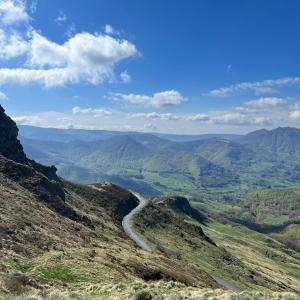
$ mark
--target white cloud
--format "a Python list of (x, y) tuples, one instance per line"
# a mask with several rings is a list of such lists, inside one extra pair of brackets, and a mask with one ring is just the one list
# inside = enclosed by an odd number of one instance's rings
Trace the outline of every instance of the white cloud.
[(186, 117), (186, 120), (191, 121), (201, 121), (199, 122), (209, 121), (210, 119), (210, 117), (206, 114), (197, 114), (195, 115), (191, 115)]
[(170, 113), (163, 113), (152, 112), (148, 113), (135, 113), (131, 114), (131, 117), (134, 118), (148, 119), (157, 120), (179, 120), (182, 118), (181, 116)]
[(142, 118), (151, 119), (158, 119), (160, 118), (160, 114), (155, 112), (150, 112), (152, 113), (135, 113), (131, 114), (131, 117), (134, 118), (140, 118), (144, 119)]
[(147, 123), (143, 125), (144, 129), (149, 130), (157, 130), (157, 128), (154, 124), (150, 123)]
[(267, 97), (263, 98), (259, 98), (259, 99), (247, 102), (246, 103), (247, 106), (251, 108), (261, 108), (276, 107), (284, 105), (288, 102), (287, 101), (281, 98), (273, 97)]
[[(119, 62), (125, 59), (139, 55), (135, 45), (124, 39), (118, 39), (106, 34), (82, 32), (74, 35), (73, 29), (68, 29), (70, 36), (68, 40), (62, 43), (58, 43), (50, 40), (36, 31), (30, 24), (30, 18), (26, 11), (26, 4), (25, 0), (0, 0), (0, 59), (7, 60), (16, 57), (24, 56), (23, 65), (19, 63), (17, 68), (0, 68), (0, 85), (12, 83), (21, 85), (38, 84), (48, 87), (60, 86), (85, 82), (96, 85), (101, 83), (106, 80), (112, 81), (115, 80), (114, 69)], [(66, 15), (61, 11), (56, 20), (59, 23), (66, 22)], [(130, 82), (130, 76), (124, 71), (120, 76), (123, 81)], [(23, 23), (24, 27), (15, 26), (20, 23)]]
[(48, 39), (36, 32), (33, 32), (29, 51), (28, 56), (28, 63), (33, 67), (43, 67), (47, 66), (56, 67), (63, 67), (67, 65), (67, 60), (68, 60), (67, 56), (69, 47), (65, 45), (60, 45), (56, 43), (49, 41)]
[(182, 118), (181, 116), (170, 113), (166, 113), (164, 114), (160, 114), (160, 118), (163, 120), (169, 120), (174, 121), (181, 120)]
[(233, 124), (244, 125), (245, 123), (245, 115), (238, 113), (227, 113), (216, 116), (212, 118), (212, 122), (216, 124)]
[(291, 111), (289, 114), (290, 119), (292, 119), (292, 120), (296, 121), (300, 120), (300, 110), (294, 110), (296, 111)]
[(109, 24), (105, 25), (105, 29), (104, 27), (105, 33), (110, 35), (115, 33), (115, 29), (110, 25)]
[(273, 88), (286, 86), (291, 85), (300, 84), (300, 77), (285, 77), (287, 78), (282, 78), (274, 80), (269, 80), (253, 82), (246, 82), (240, 83), (217, 89), (212, 90), (205, 94), (203, 95), (208, 95), (218, 97), (229, 97), (236, 94), (243, 92), (243, 91), (252, 90), (256, 92), (258, 88)]
[(246, 107), (242, 106), (236, 106), (238, 107), (234, 107), (233, 110), (240, 113), (245, 114), (249, 114), (256, 113), (257, 111), (257, 109), (255, 108)]
[(42, 36), (38, 32), (33, 32), (28, 52), (28, 67), (11, 69), (7, 68), (0, 68), (0, 84), (5, 84), (9, 83), (25, 85), (28, 84), (40, 84), (49, 87), (57, 86), (84, 81), (95, 85), (100, 83), (107, 79), (112, 79), (115, 64), (124, 59), (135, 56), (138, 52), (135, 46), (126, 40), (118, 40), (106, 35), (85, 33), (77, 34), (61, 45), (53, 42)]
[(38, 125), (42, 120), (43, 119), (38, 116), (34, 115), (22, 115), (24, 116), (20, 116), (12, 117), (14, 121), (18, 124), (36, 125)]
[(111, 115), (111, 111), (110, 111), (106, 109), (98, 108), (82, 108), (78, 106), (74, 107), (72, 110), (73, 115), (74, 114), (92, 114), (98, 117), (99, 116), (106, 116)]
[(120, 77), (122, 81), (122, 82), (126, 83), (130, 83), (131, 81), (131, 76), (127, 73), (129, 72), (125, 71), (121, 73), (120, 72)]
[(120, 36), (123, 32), (123, 30), (119, 30), (115, 28), (111, 25), (110, 24), (106, 24), (104, 27), (104, 31), (107, 35), (111, 35)]
[(0, 91), (0, 101), (7, 100), (8, 100), (8, 96), (4, 93)]
[(0, 29), (0, 59), (4, 60), (19, 56), (26, 53), (28, 49), (28, 42), (21, 37), (17, 32), (13, 32), (10, 34), (6, 33), (3, 29)]
[(167, 90), (169, 91), (157, 92), (150, 96), (146, 95), (133, 94), (111, 93), (110, 95), (112, 100), (116, 100), (117, 101), (121, 100), (125, 102), (130, 104), (141, 105), (159, 108), (164, 107), (168, 107), (178, 105), (182, 103), (185, 99), (178, 91), (172, 90)]
[(60, 11), (56, 19), (55, 20), (56, 23), (60, 25), (66, 22), (67, 21), (67, 17), (65, 13), (61, 11)]
[(221, 114), (212, 118), (211, 119), (212, 123), (217, 124), (238, 125), (245, 126), (252, 125), (257, 126), (261, 126), (270, 125), (271, 120), (269, 119), (271, 118), (263, 117), (257, 117), (247, 116), (243, 114), (239, 113), (230, 112), (222, 114)]
[(28, 42), (23, 35), (19, 31), (19, 24), (27, 24), (30, 18), (26, 11), (26, 5), (25, 1), (17, 0), (0, 0), (0, 60), (6, 60), (22, 55), (26, 53), (28, 49)]
[(0, 23), (4, 24), (5, 25), (10, 25), (19, 23), (24, 22), (28, 22), (29, 20), (29, 16), (26, 11), (26, 5), (25, 1), (19, 0), (1, 0), (0, 3)]
[(205, 122), (210, 120), (210, 118), (208, 115), (204, 114), (187, 115), (183, 114), (179, 115), (180, 114), (164, 113), (151, 112), (149, 113), (135, 113), (131, 114), (131, 117), (134, 118), (148, 119), (157, 120), (177, 121), (194, 121)]
[(271, 87), (265, 87), (261, 86), (263, 87), (258, 87), (254, 88), (256, 96), (257, 95), (259, 95), (272, 94), (280, 92), (276, 89)]
[(272, 123), (271, 119), (268, 117), (256, 117), (254, 118), (250, 121), (251, 126), (252, 125), (265, 126), (271, 125)]

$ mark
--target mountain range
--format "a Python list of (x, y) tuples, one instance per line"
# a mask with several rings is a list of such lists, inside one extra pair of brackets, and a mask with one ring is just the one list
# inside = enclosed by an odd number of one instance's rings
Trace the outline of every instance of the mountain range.
[(167, 193), (178, 193), (196, 195), (199, 191), (207, 195), (216, 194), (220, 195), (246, 191), (257, 188), (270, 187), (290, 187), (297, 186), (300, 182), (300, 169), (297, 163), (300, 162), (300, 130), (296, 128), (279, 128), (272, 130), (259, 130), (243, 136), (236, 136), (232, 139), (227, 139), (223, 136), (207, 137), (202, 136), (201, 139), (181, 142), (152, 134), (111, 132), (100, 138), (96, 130), (93, 136), (93, 131), (71, 130), (73, 131), (55, 129), (55, 136), (46, 134), (50, 129), (27, 127), (21, 127), (20, 138), (28, 156), (46, 165), (55, 165), (58, 169), (58, 174), (63, 177), (81, 183), (89, 183), (107, 180), (128, 188), (132, 188), (148, 196), (155, 196)]

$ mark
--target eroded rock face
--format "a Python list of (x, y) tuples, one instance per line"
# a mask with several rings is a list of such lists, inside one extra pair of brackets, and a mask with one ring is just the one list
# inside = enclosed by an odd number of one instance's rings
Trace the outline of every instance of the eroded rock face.
[(6, 112), (0, 104), (0, 154), (10, 159), (20, 163), (26, 163), (27, 159), (21, 144), (17, 138), (18, 134), (18, 129), (14, 121), (4, 113)]
[(56, 170), (55, 166), (48, 167), (39, 164), (34, 161), (27, 158), (25, 153), (23, 147), (18, 139), (18, 128), (15, 123), (10, 117), (6, 115), (5, 111), (0, 104), (0, 155), (4, 156), (4, 157), (14, 161), (18, 163), (24, 164), (30, 167), (35, 171), (43, 175), (50, 180), (56, 181), (60, 181), (56, 174)]
[(18, 138), (18, 129), (15, 122), (10, 117), (5, 114), (5, 111), (0, 104), (0, 173), (17, 183), (24, 188), (32, 193), (52, 210), (72, 220), (81, 222), (90, 227), (93, 227), (92, 223), (86, 216), (80, 215), (70, 206), (66, 203), (65, 199), (66, 197), (63, 183), (56, 173), (56, 168), (53, 166), (49, 167), (41, 165), (32, 160), (28, 159), (25, 154), (22, 146)]

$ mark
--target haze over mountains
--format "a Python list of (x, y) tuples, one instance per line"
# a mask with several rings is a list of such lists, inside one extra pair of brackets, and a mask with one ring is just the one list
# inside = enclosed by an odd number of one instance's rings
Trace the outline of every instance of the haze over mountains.
[[(49, 128), (45, 128), (27, 125), (19, 125), (20, 135), (21, 136), (31, 139), (65, 142), (77, 140), (86, 141), (90, 141), (106, 139), (115, 136), (133, 134), (139, 134), (139, 132), (125, 131), (119, 131), (97, 130), (75, 129), (67, 129)], [(175, 141), (189, 141), (206, 139), (211, 138), (222, 138), (232, 140), (242, 136), (237, 134), (211, 134), (189, 135), (163, 134), (165, 133), (153, 133), (153, 135), (164, 138), (168, 140)]]
[(154, 196), (168, 192), (185, 193), (193, 195), (200, 191), (209, 194), (218, 192), (244, 190), (262, 187), (291, 187), (300, 183), (300, 168), (294, 163), (300, 161), (300, 130), (296, 128), (280, 128), (269, 130), (262, 129), (243, 136), (224, 135), (183, 137), (169, 136), (142, 133), (71, 130), (47, 129), (21, 126), (20, 137), (28, 156), (46, 165), (56, 165), (60, 175), (71, 180), (84, 183), (96, 182), (100, 180), (108, 180), (128, 188), (133, 188), (147, 195)]

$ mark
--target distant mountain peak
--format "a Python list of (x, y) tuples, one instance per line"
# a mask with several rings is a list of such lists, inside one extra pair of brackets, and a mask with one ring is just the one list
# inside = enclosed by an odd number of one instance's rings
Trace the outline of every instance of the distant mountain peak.
[(294, 159), (299, 156), (300, 152), (300, 129), (292, 127), (280, 127), (270, 130), (264, 129), (252, 132), (237, 140), (237, 142), (242, 144), (251, 149), (264, 155), (265, 158), (270, 159), (276, 160), (289, 159)]
[(280, 132), (300, 132), (300, 129), (296, 128), (296, 127), (280, 126), (279, 127), (268, 130), (269, 129), (261, 129), (251, 132), (246, 135), (240, 138), (243, 138), (250, 135), (259, 134), (277, 133)]

